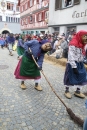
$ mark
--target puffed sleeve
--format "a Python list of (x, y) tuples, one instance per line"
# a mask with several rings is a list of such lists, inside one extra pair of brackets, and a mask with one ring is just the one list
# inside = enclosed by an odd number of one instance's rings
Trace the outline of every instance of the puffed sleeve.
[(74, 46), (69, 46), (68, 59), (68, 64), (69, 62), (72, 67), (73, 68), (77, 68), (75, 61), (76, 54), (75, 56), (76, 52), (76, 47)]

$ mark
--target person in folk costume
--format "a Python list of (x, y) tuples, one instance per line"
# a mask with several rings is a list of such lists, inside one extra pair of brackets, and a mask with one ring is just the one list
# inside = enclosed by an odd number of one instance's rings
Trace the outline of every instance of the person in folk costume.
[(86, 74), (86, 70), (83, 63), (83, 60), (85, 52), (84, 48), (87, 43), (87, 31), (82, 30), (77, 33), (76, 34), (72, 39), (69, 44), (68, 57), (68, 61), (67, 61), (65, 73), (64, 78), (64, 85), (66, 85), (65, 96), (70, 99), (72, 97), (69, 91), (69, 87), (72, 86), (76, 85), (77, 90), (75, 91), (74, 95), (81, 98), (85, 98), (85, 95), (84, 94), (80, 92), (81, 86), (87, 84)]
[(13, 50), (13, 45), (15, 41), (15, 39), (13, 35), (13, 33), (10, 33), (7, 39), (9, 51), (9, 55), (13, 56), (12, 52)]
[(18, 58), (17, 56), (18, 60), (21, 58), (24, 53), (24, 43), (26, 39), (25, 40), (25, 35), (23, 34), (21, 34), (19, 39), (18, 42), (17, 46), (17, 50)]
[[(22, 89), (26, 89), (26, 87), (24, 83), (24, 80), (29, 79), (34, 79), (35, 81), (35, 89), (39, 91), (43, 90), (42, 89), (42, 87), (40, 85), (40, 80), (41, 78), (40, 71), (42, 68), (43, 61), (45, 53), (50, 50), (52, 49), (51, 44), (48, 40), (43, 40), (41, 43), (37, 40), (30, 40), (32, 41), (28, 41), (24, 43), (24, 47), (25, 51), (24, 54), (20, 60), (18, 64), (14, 73), (16, 79), (21, 79), (21, 87)], [(40, 67), (37, 67), (33, 59), (32, 60), (32, 55), (33, 53), (33, 55), (37, 62), (39, 66)], [(29, 50), (29, 48), (31, 49), (32, 53)]]

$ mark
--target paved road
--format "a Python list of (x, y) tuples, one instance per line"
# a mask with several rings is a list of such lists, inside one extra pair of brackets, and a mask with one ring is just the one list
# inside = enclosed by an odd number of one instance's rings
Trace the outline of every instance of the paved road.
[[(13, 52), (15, 56), (9, 56), (8, 51), (6, 48), (2, 50), (0, 47), (0, 130), (82, 130), (82, 128), (80, 127), (72, 121), (67, 113), (65, 108), (62, 104), (57, 98), (51, 90), (48, 84), (42, 75), (42, 80), (41, 84), (43, 88), (43, 92), (38, 92), (38, 91), (34, 89), (34, 82), (35, 81), (31, 80), (26, 81), (27, 90), (21, 90), (20, 85), (20, 80), (16, 80), (14, 77), (14, 72), (16, 65), (18, 61), (16, 52)], [(59, 66), (56, 66), (47, 62), (44, 62), (43, 69), (50, 82), (56, 91), (59, 95), (70, 108), (71, 108), (74, 113), (83, 119), (87, 116), (87, 111), (85, 107), (85, 100), (87, 99), (80, 99), (76, 97), (73, 95), (73, 97), (73, 98), (69, 100), (64, 97), (64, 87), (63, 82), (64, 68)], [(70, 90), (72, 94), (74, 93), (74, 89), (70, 88), (72, 89)], [(84, 91), (87, 89), (87, 87), (85, 87), (81, 90)], [(7, 67), (9, 68), (4, 69), (5, 65), (9, 66)]]

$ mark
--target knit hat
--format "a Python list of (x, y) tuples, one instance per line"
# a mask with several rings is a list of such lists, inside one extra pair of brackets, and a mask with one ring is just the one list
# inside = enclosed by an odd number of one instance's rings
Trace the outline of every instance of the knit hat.
[(48, 42), (50, 43), (49, 40), (43, 40), (41, 41), (41, 45), (42, 45)]
[(47, 51), (45, 52), (52, 50), (52, 46), (50, 42), (48, 41), (50, 40), (42, 40), (41, 45), (45, 44), (45, 50), (43, 51)]

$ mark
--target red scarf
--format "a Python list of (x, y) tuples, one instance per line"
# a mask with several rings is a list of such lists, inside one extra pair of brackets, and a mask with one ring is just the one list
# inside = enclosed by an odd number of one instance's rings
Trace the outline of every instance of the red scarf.
[(82, 37), (83, 35), (87, 35), (87, 31), (82, 30), (77, 33), (76, 34), (72, 39), (69, 44), (69, 46), (74, 46), (78, 48), (81, 48), (84, 55), (84, 49), (85, 45), (82, 41)]
[(83, 35), (87, 35), (87, 31), (84, 31), (82, 30), (77, 33), (76, 34), (72, 39), (73, 40), (71, 40), (69, 45), (75, 46), (79, 48), (82, 48), (83, 49), (85, 45), (85, 44), (82, 43), (82, 37)]

